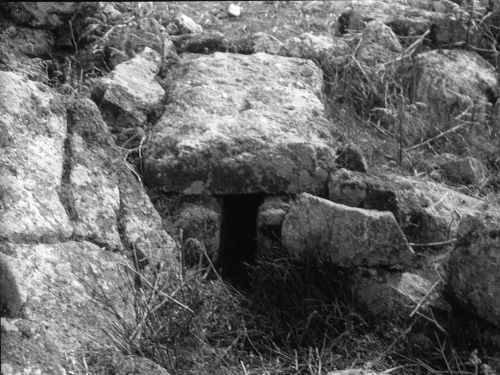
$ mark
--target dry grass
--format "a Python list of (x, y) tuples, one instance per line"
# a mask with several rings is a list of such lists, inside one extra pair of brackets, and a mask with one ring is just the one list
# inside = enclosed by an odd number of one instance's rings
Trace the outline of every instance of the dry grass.
[[(417, 316), (405, 322), (374, 320), (354, 303), (344, 283), (345, 270), (336, 269), (326, 265), (297, 263), (287, 258), (273, 260), (261, 258), (251, 272), (251, 287), (245, 290), (237, 290), (222, 280), (214, 269), (213, 279), (206, 279), (200, 269), (185, 269), (180, 272), (171, 268), (155, 268), (138, 272), (126, 267), (124, 287), (135, 295), (135, 322), (126, 322), (107, 297), (105, 291), (97, 286), (94, 291), (97, 299), (107, 305), (115, 325), (106, 332), (123, 354), (145, 356), (175, 374), (325, 374), (329, 371), (348, 368), (369, 368), (380, 373), (411, 374), (474, 374), (474, 365), (467, 363), (469, 352), (455, 349), (449, 343), (450, 338), (442, 334), (436, 326)], [(111, 365), (104, 354), (90, 351), (83, 355), (86, 370), (76, 373), (95, 374), (107, 374)]]
[(346, 36), (353, 40), (352, 52), (341, 64), (325, 59), (316, 62), (322, 67), (325, 77), (325, 98), (328, 112), (333, 124), (332, 134), (342, 141), (355, 143), (361, 146), (372, 166), (381, 165), (393, 161), (399, 164), (399, 173), (420, 173), (419, 165), (426, 155), (438, 155), (442, 153), (450, 153), (461, 156), (472, 156), (484, 161), (493, 173), (500, 170), (497, 150), (500, 145), (498, 130), (493, 117), (480, 118), (475, 114), (482, 104), (469, 106), (466, 110), (458, 112), (445, 104), (436, 107), (449, 92), (436, 92), (436, 97), (427, 103), (419, 102), (415, 95), (416, 84), (421, 73), (420, 66), (421, 53), (430, 50), (425, 45), (426, 34), (416, 38), (397, 58), (384, 64), (373, 65), (356, 58), (356, 42), (360, 37), (358, 33)]
[[(136, 321), (126, 322), (102, 289), (96, 287), (95, 294), (100, 302), (107, 305), (114, 321), (119, 323), (107, 332), (121, 353), (148, 357), (174, 374), (325, 374), (336, 369), (369, 367), (381, 373), (404, 374), (477, 374), (479, 364), (469, 360), (469, 342), (459, 350), (453, 348), (448, 337), (433, 334), (435, 326), (417, 319), (406, 322), (377, 321), (369, 317), (354, 303), (343, 282), (343, 271), (325, 265), (298, 264), (287, 258), (259, 260), (251, 273), (252, 281), (249, 290), (237, 291), (218, 277), (215, 269), (211, 269), (213, 278), (207, 277), (206, 269), (188, 269), (156, 268), (138, 271), (127, 268), (124, 272), (124, 293), (134, 293)], [(462, 151), (473, 149), (467, 131), (475, 122), (465, 117), (437, 119), (432, 127), (418, 116), (424, 108), (412, 100), (412, 83), (416, 76), (415, 62), (421, 47), (417, 39), (407, 42), (408, 48), (404, 56), (381, 71), (379, 67), (369, 66), (349, 55), (342, 67), (327, 60), (317, 62), (325, 74), (325, 94), (334, 136), (344, 142), (354, 142), (361, 146), (372, 165), (391, 161), (411, 167), (425, 152)], [(137, 3), (117, 4), (123, 15), (112, 22), (102, 14), (95, 14), (77, 43), (81, 48), (57, 67), (61, 80), (83, 88), (88, 80), (109, 71), (110, 52), (115, 51), (129, 58), (146, 45), (161, 52), (162, 41), (157, 32), (157, 25), (167, 26), (177, 12), (185, 13), (209, 31), (219, 31), (234, 38), (262, 30), (282, 40), (306, 32), (330, 35), (332, 23), (346, 2), (311, 1), (306, 2), (238, 2), (244, 9), (243, 18), (229, 19), (225, 13), (227, 3), (197, 2), (144, 3), (140, 8)], [(75, 364), (75, 373), (95, 374), (108, 373), (105, 354), (89, 350), (81, 364)], [(177, 202), (163, 202), (164, 206), (156, 207), (170, 217), (168, 210)], [(457, 129), (441, 136), (444, 131)], [(354, 41), (360, 36), (351, 35)]]

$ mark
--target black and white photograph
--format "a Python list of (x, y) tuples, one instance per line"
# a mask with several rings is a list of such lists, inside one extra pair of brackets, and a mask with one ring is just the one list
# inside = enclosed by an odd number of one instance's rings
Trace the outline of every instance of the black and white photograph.
[(1, 375), (500, 375), (500, 0), (311, 0), (299, 1), (26, 2), (0, 2), (0, 239)]

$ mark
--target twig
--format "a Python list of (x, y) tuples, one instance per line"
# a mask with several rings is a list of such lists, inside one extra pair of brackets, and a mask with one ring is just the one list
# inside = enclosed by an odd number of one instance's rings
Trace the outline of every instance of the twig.
[(191, 312), (191, 314), (195, 312), (190, 308), (184, 304), (177, 300), (171, 296), (160, 290), (155, 288), (142, 274), (138, 272), (128, 264), (124, 263), (123, 265), (130, 269), (131, 271), (140, 276), (143, 281), (150, 287), (155, 290), (162, 295), (178, 305)]
[(398, 62), (412, 56), (415, 52), (417, 48), (422, 42), (425, 38), (430, 32), (430, 30), (428, 30), (423, 34), (411, 45), (399, 56), (398, 57), (383, 64), (384, 68), (385, 66)]
[(448, 370), (451, 375), (453, 372), (449, 364), (448, 360), (444, 351), (446, 345), (446, 341), (442, 342), (444, 343), (442, 345), (441, 343), (438, 336), (436, 332), (433, 333), (435, 334), (439, 347), (439, 351), (441, 355), (444, 360)]
[(72, 41), (74, 45), (75, 49), (75, 53), (78, 53), (78, 47), (74, 34), (72, 23), (71, 19), (70, 21), (68, 21), (70, 29)]
[(245, 375), (248, 375), (248, 373), (243, 362), (244, 361), (240, 361), (242, 367)]
[(399, 340), (407, 335), (411, 331), (417, 320), (418, 319), (414, 319), (410, 325), (409, 325), (405, 331), (404, 331), (397, 337), (394, 340), (385, 351), (378, 356), (374, 361), (370, 361), (366, 364), (368, 369), (374, 368), (373, 367), (373, 366), (382, 360), (394, 347)]
[(432, 208), (438, 205), (443, 202), (446, 197), (448, 196), (449, 192), (445, 192), (445, 194), (436, 202), (429, 207), (430, 208)]
[(470, 122), (465, 122), (461, 124), (460, 124), (441, 133), (436, 136), (429, 139), (406, 149), (404, 150), (408, 152), (411, 151), (420, 147), (428, 144), (434, 141), (443, 137), (448, 134), (456, 131), (462, 128), (466, 125), (470, 124)]
[(439, 324), (434, 316), (434, 314), (432, 310), (430, 310), (430, 312), (432, 316), (432, 318), (431, 318), (419, 311), (416, 312), (416, 314), (434, 324), (438, 329), (444, 333), (444, 334), (449, 335), (447, 331)]
[(457, 241), (457, 239), (456, 238), (448, 240), (439, 242), (425, 243), (416, 244), (414, 243), (408, 243), (413, 247), (430, 247), (441, 246), (451, 244)]
[(435, 282), (422, 298), (417, 304), (410, 314), (409, 317), (413, 317), (413, 315), (417, 312), (428, 297), (432, 292), (441, 282), (441, 280), (439, 280)]
[[(216, 269), (206, 250), (205, 246), (203, 246), (202, 249), (206, 258), (209, 263), (210, 266), (218, 279), (222, 284), (222, 286), (225, 291), (230, 298), (234, 308), (236, 309), (237, 308), (236, 304), (233, 299), (233, 295), (228, 289), (226, 284)], [(243, 295), (235, 289), (232, 290), (241, 296)]]

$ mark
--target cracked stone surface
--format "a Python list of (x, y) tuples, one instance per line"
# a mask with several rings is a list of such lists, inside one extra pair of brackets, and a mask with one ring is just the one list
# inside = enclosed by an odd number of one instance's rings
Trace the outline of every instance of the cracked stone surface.
[[(139, 127), (147, 127), (148, 117), (152, 116), (161, 105), (166, 92), (156, 80), (161, 64), (161, 55), (148, 47), (131, 59), (117, 65), (112, 72), (98, 81), (93, 87), (92, 98), (98, 105), (106, 122), (110, 127), (113, 133), (118, 133)], [(125, 142), (127, 137), (119, 135), (119, 140)]]
[[(8, 362), (2, 362), (2, 370), (9, 367), (14, 373), (29, 371), (60, 374), (69, 355), (96, 342), (109, 343), (102, 329), (117, 318), (108, 314), (110, 303), (119, 308), (126, 319), (133, 319), (132, 297), (134, 279), (131, 274), (119, 269), (129, 262), (134, 250), (154, 267), (161, 262), (171, 265), (174, 261), (175, 241), (163, 230), (161, 220), (141, 185), (125, 164), (97, 107), (90, 99), (65, 99), (43, 84), (30, 81), (15, 73), (1, 71), (0, 76), (0, 173), (0, 253), (2, 304), (2, 360), (8, 357)], [(105, 302), (94, 298), (100, 287), (110, 300)], [(4, 325), (17, 328), (4, 330)]]
[(306, 259), (319, 259), (342, 267), (365, 266), (382, 266), (411, 265), (416, 257), (391, 212), (370, 210), (350, 207), (304, 193), (299, 195), (284, 219), (281, 230), (283, 243), (290, 253), (299, 258)]
[[(119, 264), (123, 264), (127, 262), (124, 256), (117, 253), (106, 251), (89, 242), (68, 241), (54, 244), (4, 244), (1, 256), (11, 268), (16, 270), (15, 281), (23, 298), (22, 312), (6, 319), (2, 325), (1, 350), (2, 362), (11, 366), (15, 373), (22, 373), (29, 367), (33, 372), (56, 374), (65, 366), (64, 360), (73, 353), (97, 342), (111, 344), (103, 329), (110, 329), (110, 324), (117, 324), (116, 317), (109, 313), (109, 306), (95, 301), (95, 296), (101, 286), (109, 299), (108, 303), (113, 305), (126, 321), (133, 321), (134, 317), (132, 288), (123, 286), (134, 282), (131, 274), (119, 268)], [(10, 325), (11, 329), (4, 330), (4, 324)]]
[(210, 193), (214, 194), (267, 193), (295, 193), (306, 191), (317, 194), (324, 194), (328, 171), (333, 169), (335, 156), (321, 99), (322, 73), (311, 61), (257, 53), (253, 55), (241, 55), (217, 52), (211, 55), (184, 54), (182, 63), (171, 73), (172, 79), (168, 104), (163, 115), (154, 128), (152, 136), (145, 149), (145, 180), (147, 184), (166, 191), (190, 194)]
[(362, 173), (340, 169), (331, 175), (329, 181), (329, 199), (335, 202), (350, 206), (392, 212), (410, 241), (418, 243), (445, 241), (455, 236), (460, 218), (469, 215), (478, 216), (487, 211), (493, 216), (499, 216), (496, 212), (500, 212), (499, 207), (492, 204), (490, 208), (483, 201), (458, 192), (442, 184), (416, 178), (391, 175), (369, 175)]
[(464, 306), (468, 306), (480, 316), (500, 328), (500, 306), (498, 302), (500, 298), (500, 219), (489, 217), (480, 218), (468, 216), (461, 221), (458, 231), (458, 239), (452, 256), (450, 260), (450, 285), (453, 292)]
[(0, 82), (4, 88), (0, 96), (0, 126), (1, 130), (0, 141), (4, 152), (0, 155), (1, 187), (0, 221), (1, 239), (18, 243), (37, 243), (66, 241), (70, 239), (85, 240), (111, 250), (129, 250), (135, 245), (142, 247), (141, 252), (158, 255), (163, 252), (166, 258), (170, 257), (175, 244), (168, 234), (163, 231), (160, 217), (132, 173), (125, 165), (95, 104), (88, 99), (65, 101), (45, 85), (30, 81), (15, 73), (0, 72)]
[(0, 216), (0, 229), (1, 237), (18, 241), (51, 241), (68, 239), (72, 235), (73, 227), (58, 195), (60, 191), (64, 156), (64, 143), (66, 131), (66, 111), (56, 96), (50, 92), (46, 86), (30, 81), (12, 72), (0, 72), (0, 143), (2, 150), (0, 154), (0, 189), (1, 193)]

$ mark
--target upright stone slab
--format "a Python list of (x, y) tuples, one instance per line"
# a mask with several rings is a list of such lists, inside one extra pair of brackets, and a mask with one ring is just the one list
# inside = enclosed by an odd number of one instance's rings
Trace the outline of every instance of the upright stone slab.
[(58, 96), (48, 90), (46, 86), (29, 80), (15, 73), (9, 72), (0, 72), (0, 239), (23, 242), (66, 240), (72, 235), (73, 228), (64, 206), (60, 202), (58, 193), (61, 188), (64, 154), (64, 143), (66, 135), (66, 112)]
[(243, 55), (224, 53), (209, 55), (185, 54), (179, 67), (171, 72), (172, 81), (168, 104), (162, 117), (155, 127), (145, 150), (145, 180), (148, 185), (160, 188), (165, 191), (192, 194), (298, 193), (306, 191), (320, 195), (325, 193), (328, 174), (333, 168), (335, 153), (331, 145), (327, 121), (324, 116), (324, 107), (320, 99), (322, 83), (322, 72), (311, 61), (265, 54)]

